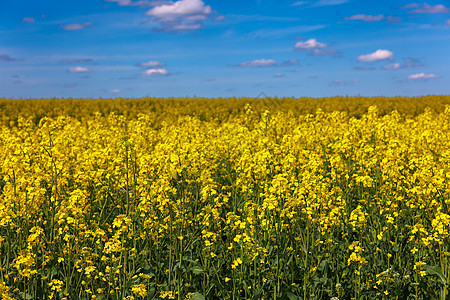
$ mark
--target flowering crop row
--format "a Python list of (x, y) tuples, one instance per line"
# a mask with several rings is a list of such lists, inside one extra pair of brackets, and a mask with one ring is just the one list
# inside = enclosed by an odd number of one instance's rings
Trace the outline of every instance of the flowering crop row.
[[(34, 100), (17, 105), (29, 108), (8, 113), (3, 109), (0, 142), (0, 293), (3, 299), (334, 299), (444, 299), (449, 298), (450, 266), (450, 106), (416, 113), (412, 107), (409, 113), (388, 112), (386, 99), (362, 112), (325, 111), (318, 109), (312, 114), (289, 111), (282, 99), (265, 110), (258, 105), (241, 105), (239, 99), (213, 100), (222, 105), (215, 111), (212, 106), (206, 107), (194, 102), (185, 112), (175, 100), (156, 109), (130, 113), (124, 101), (105, 100), (106, 107), (121, 107), (125, 110), (90, 112), (72, 102), (63, 110), (50, 117), (33, 113)], [(79, 100), (91, 108), (97, 106), (99, 100)]]
[(437, 113), (443, 112), (446, 105), (450, 105), (450, 96), (425, 96), (412, 98), (398, 97), (350, 97), (317, 98), (302, 98), (298, 99), (292, 98), (219, 98), (215, 99), (203, 98), (152, 98), (130, 99), (119, 98), (113, 99), (44, 99), (20, 100), (0, 99), (0, 124), (9, 125), (16, 125), (19, 116), (30, 119), (37, 125), (42, 117), (55, 118), (59, 116), (68, 116), (81, 120), (91, 118), (97, 113), (106, 116), (113, 113), (135, 119), (140, 114), (150, 115), (153, 128), (164, 122), (171, 124), (183, 116), (194, 116), (203, 121), (212, 121), (225, 122), (243, 113), (246, 105), (251, 105), (255, 111), (259, 112), (268, 109), (273, 113), (288, 112), (295, 116), (315, 113), (318, 108), (326, 112), (342, 111), (353, 117), (360, 118), (370, 106), (376, 105), (381, 116), (389, 113), (394, 110), (398, 111), (401, 115), (413, 117), (423, 113), (427, 107)]

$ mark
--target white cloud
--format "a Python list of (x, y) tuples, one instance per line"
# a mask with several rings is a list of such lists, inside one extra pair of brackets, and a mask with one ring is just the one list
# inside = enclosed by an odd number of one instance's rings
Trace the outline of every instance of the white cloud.
[(435, 5), (429, 5), (425, 3), (423, 7), (409, 12), (410, 13), (449, 13), (450, 11), (450, 9), (441, 4)]
[(83, 63), (92, 62), (93, 60), (89, 58), (77, 58), (73, 59), (61, 59), (60, 62), (63, 63)]
[(375, 52), (370, 54), (364, 55), (360, 55), (357, 59), (358, 61), (363, 62), (368, 62), (384, 60), (389, 60), (393, 59), (394, 54), (392, 51), (379, 49)]
[(313, 56), (317, 56), (334, 55), (339, 53), (336, 50), (332, 49), (328, 49), (322, 50), (318, 49), (314, 49), (314, 50), (308, 52), (308, 55)]
[(355, 15), (345, 18), (345, 20), (361, 20), (367, 22), (375, 22), (383, 20), (385, 17), (385, 16), (380, 14), (375, 16), (362, 14), (358, 14), (356, 15)]
[(143, 72), (142, 75), (149, 76), (164, 76), (168, 74), (168, 71), (164, 68), (151, 68), (153, 69), (149, 69)]
[(399, 8), (403, 9), (406, 9), (417, 8), (421, 6), (419, 3), (411, 3), (406, 5), (405, 5)]
[(323, 43), (319, 42), (315, 39), (310, 39), (302, 43), (301, 41), (296, 43), (294, 47), (296, 51), (303, 51), (308, 50), (308, 55), (313, 56), (317, 56), (334, 55), (339, 53), (336, 50), (332, 49), (326, 49), (324, 48), (328, 48), (328, 44)]
[(305, 42), (297, 42), (294, 47), (295, 47), (295, 49), (300, 51), (307, 50), (311, 50), (320, 48), (324, 48), (328, 47), (328, 45), (324, 43), (319, 42), (318, 43), (316, 39), (310, 39)]
[(274, 66), (278, 63), (275, 60), (271, 59), (257, 59), (259, 60), (255, 60), (241, 63), (239, 66), (256, 66), (260, 67), (267, 66)]
[(321, 0), (317, 1), (297, 1), (290, 5), (293, 6), (303, 6), (303, 5), (311, 7), (326, 6), (337, 5), (345, 3), (346, 3), (350, 0)]
[(346, 3), (350, 0), (319, 0), (312, 5), (315, 6), (322, 6), (337, 5)]
[(167, 4), (171, 3), (171, 1), (156, 1), (142, 0), (138, 1), (126, 0), (104, 0), (107, 2), (115, 2), (120, 6), (136, 6), (147, 7), (160, 5)]
[(293, 3), (292, 2), (291, 6), (301, 6), (309, 3), (306, 1), (297, 1)]
[(144, 67), (152, 68), (161, 67), (165, 65), (165, 64), (159, 61), (147, 61), (149, 62), (144, 62), (139, 64), (139, 66)]
[(447, 20), (446, 20), (445, 24), (450, 26), (450, 19), (449, 19)]
[(68, 72), (72, 73), (89, 72), (90, 72), (90, 69), (84, 67), (78, 66), (77, 67), (73, 67), (68, 69)]
[(386, 18), (386, 20), (390, 23), (397, 23), (401, 22), (402, 18), (397, 16), (389, 15)]
[(24, 17), (22, 20), (22, 22), (27, 23), (35, 23), (35, 19), (32, 17)]
[(387, 70), (391, 70), (400, 69), (401, 67), (402, 66), (398, 63), (392, 63), (394, 64), (390, 64), (383, 67), (383, 68)]
[(213, 11), (210, 6), (205, 4), (202, 0), (179, 0), (179, 1), (158, 5), (146, 12), (146, 15), (153, 18), (163, 26), (162, 31), (182, 31), (195, 30), (201, 28), (202, 21), (206, 20)]
[(437, 78), (440, 76), (433, 74), (417, 73), (418, 74), (413, 74), (408, 76), (408, 80), (409, 79), (415, 80), (420, 79), (424, 80), (428, 79)]
[(61, 25), (61, 27), (62, 29), (71, 31), (72, 30), (80, 30), (84, 28), (92, 25), (92, 22), (84, 22), (86, 23), (79, 24), (75, 24)]
[(120, 6), (134, 6), (135, 2), (130, 0), (104, 0), (107, 2), (115, 2)]
[(113, 93), (119, 93), (122, 91), (119, 89), (114, 89), (109, 92)]
[(223, 21), (228, 19), (224, 16), (219, 16), (217, 17), (216, 17), (212, 20), (215, 21)]
[(406, 5), (401, 7), (401, 8), (406, 9), (417, 8), (408, 12), (409, 13), (429, 13), (433, 14), (438, 13), (449, 13), (450, 9), (441, 4), (434, 5), (430, 5), (426, 3), (422, 4), (414, 3), (413, 3)]
[(278, 73), (273, 76), (276, 78), (281, 78), (285, 76), (283, 73)]
[(173, 25), (170, 29), (170, 31), (186, 31), (199, 29), (202, 27), (200, 23), (195, 23), (193, 24), (179, 24)]

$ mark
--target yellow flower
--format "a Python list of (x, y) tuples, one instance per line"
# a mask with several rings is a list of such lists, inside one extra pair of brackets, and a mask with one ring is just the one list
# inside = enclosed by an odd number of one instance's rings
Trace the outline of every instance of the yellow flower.
[(415, 263), (413, 269), (415, 270), (419, 268), (420, 270), (422, 266), (425, 265), (425, 262), (421, 261), (419, 261)]
[(57, 279), (54, 279), (48, 284), (51, 290), (59, 292), (61, 291), (63, 285), (63, 281), (61, 281)]
[(163, 291), (161, 292), (160, 293), (160, 297), (164, 299), (166, 298), (169, 299), (175, 299), (175, 297), (172, 291)]
[(145, 298), (147, 294), (147, 290), (145, 285), (143, 284), (137, 284), (139, 285), (134, 285), (132, 288), (132, 292), (133, 294), (137, 294), (141, 296), (143, 298)]

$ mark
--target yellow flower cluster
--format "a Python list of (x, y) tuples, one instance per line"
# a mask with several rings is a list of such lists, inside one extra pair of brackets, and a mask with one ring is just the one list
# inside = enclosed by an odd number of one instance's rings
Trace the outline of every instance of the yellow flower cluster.
[(448, 297), (450, 236), (450, 111), (450, 97), (409, 98), (241, 99), (34, 100), (24, 101), (0, 100), (0, 293), (3, 299), (56, 298), (79, 299), (210, 298), (260, 299), (270, 294), (277, 298), (290, 298), (293, 294), (316, 299), (377, 297), (380, 291), (391, 297), (405, 298), (405, 291), (416, 298)]

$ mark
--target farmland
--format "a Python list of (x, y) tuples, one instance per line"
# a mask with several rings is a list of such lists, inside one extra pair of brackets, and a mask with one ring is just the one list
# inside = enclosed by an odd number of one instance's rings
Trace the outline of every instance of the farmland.
[(0, 293), (3, 299), (339, 299), (449, 299), (450, 289), (450, 96), (429, 96), (414, 98), (383, 98), (343, 97), (312, 99), (254, 99), (248, 98), (206, 99), (70, 99), (0, 100)]

